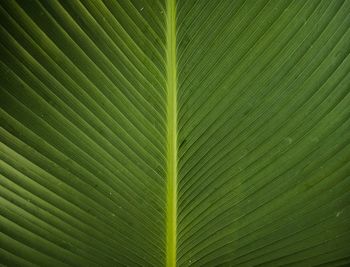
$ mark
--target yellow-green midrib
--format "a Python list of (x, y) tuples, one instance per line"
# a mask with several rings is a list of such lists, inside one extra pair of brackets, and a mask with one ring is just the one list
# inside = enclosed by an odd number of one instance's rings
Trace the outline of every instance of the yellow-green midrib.
[(176, 5), (175, 0), (168, 0), (167, 5), (167, 91), (168, 94), (167, 99), (167, 127), (168, 131), (167, 158), (168, 159), (167, 166), (167, 258), (167, 266), (176, 266), (176, 258), (177, 212), (177, 90), (176, 57)]

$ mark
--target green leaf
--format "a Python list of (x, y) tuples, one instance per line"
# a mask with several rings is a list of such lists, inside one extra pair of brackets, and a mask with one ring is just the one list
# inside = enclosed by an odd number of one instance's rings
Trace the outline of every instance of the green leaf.
[(11, 266), (293, 266), (347, 266), (350, 261), (350, 0), (222, 0), (218, 1), (144, 0), (115, 1), (103, 0), (7, 0), (0, 3), (0, 265)]

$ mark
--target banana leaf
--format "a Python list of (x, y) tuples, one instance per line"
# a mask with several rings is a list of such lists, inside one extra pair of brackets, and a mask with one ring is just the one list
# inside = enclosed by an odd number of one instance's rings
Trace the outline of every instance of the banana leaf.
[(350, 259), (350, 0), (41, 0), (2, 0), (0, 4), (0, 265), (7, 266), (305, 266), (349, 266)]

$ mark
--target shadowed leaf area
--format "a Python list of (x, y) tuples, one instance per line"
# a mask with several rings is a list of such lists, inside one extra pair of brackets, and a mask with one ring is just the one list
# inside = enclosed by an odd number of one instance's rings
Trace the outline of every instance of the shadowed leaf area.
[(127, 0), (5, 0), (0, 2), (0, 266), (239, 266), (348, 266), (350, 262), (350, 0)]

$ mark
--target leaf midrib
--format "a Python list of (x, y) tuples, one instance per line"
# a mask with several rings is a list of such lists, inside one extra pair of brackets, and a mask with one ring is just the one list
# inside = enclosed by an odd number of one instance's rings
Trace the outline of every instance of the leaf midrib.
[(167, 72), (167, 131), (168, 129), (167, 138), (167, 199), (166, 238), (167, 247), (166, 250), (166, 259), (168, 267), (176, 267), (176, 246), (177, 224), (177, 77), (176, 54), (176, 0), (168, 0), (167, 3), (167, 52), (167, 66), (166, 64)]

